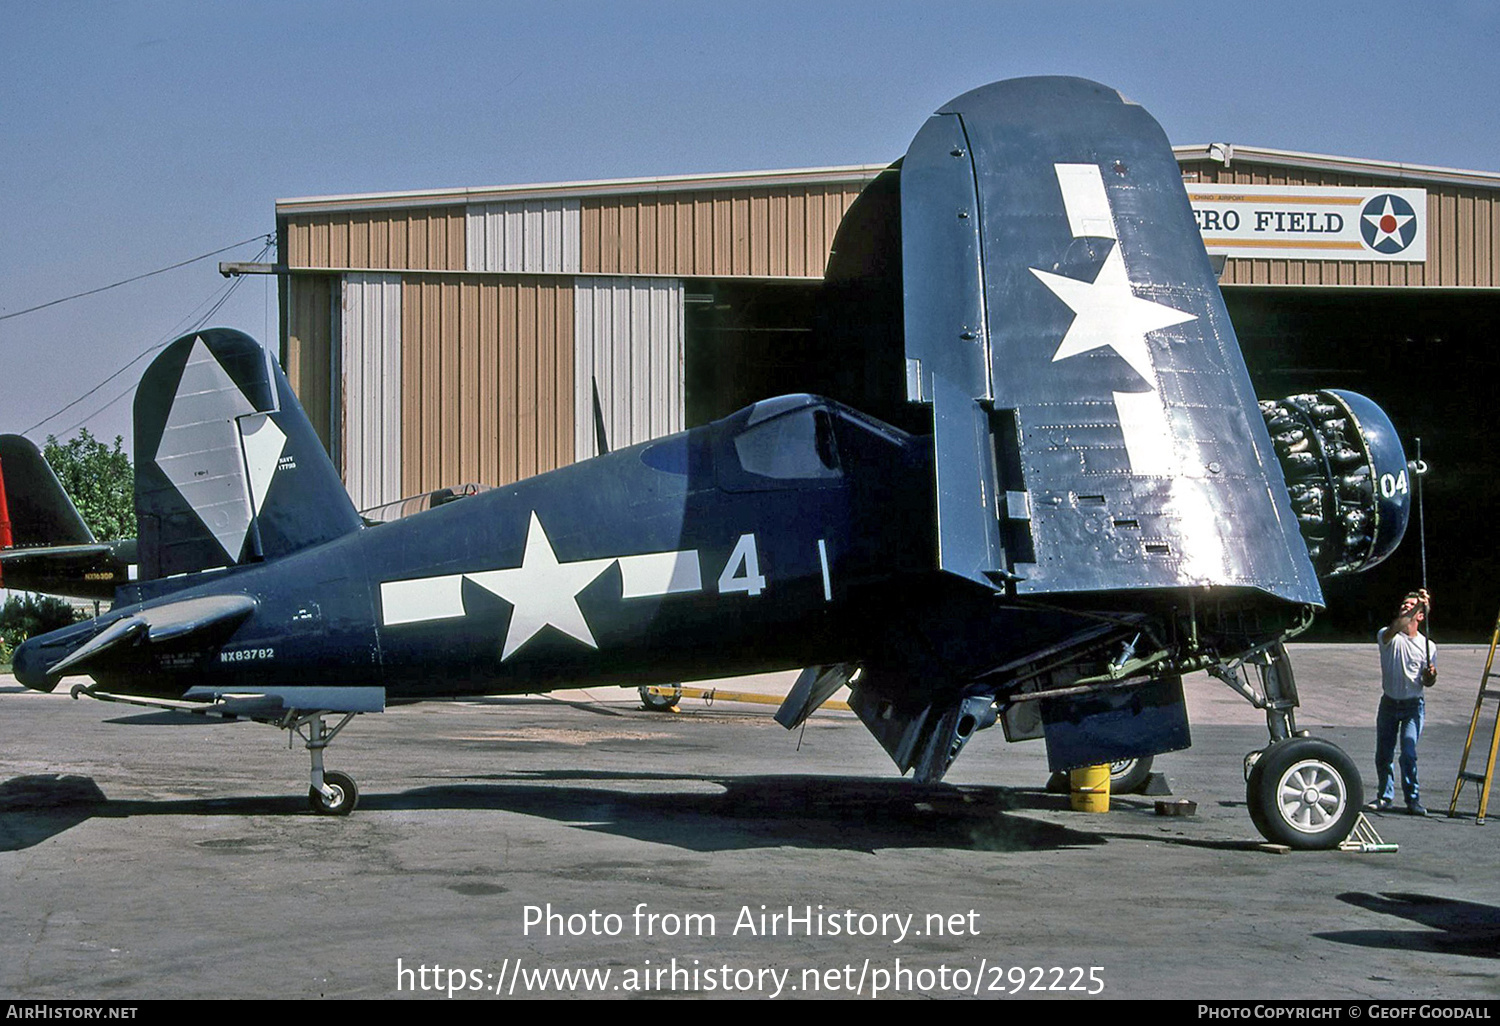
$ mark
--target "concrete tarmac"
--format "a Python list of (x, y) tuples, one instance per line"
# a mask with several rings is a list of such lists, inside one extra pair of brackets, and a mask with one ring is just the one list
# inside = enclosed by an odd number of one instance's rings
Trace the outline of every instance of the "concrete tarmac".
[[(1199, 675), (1187, 682), (1194, 747), (1158, 758), (1177, 796), (1198, 802), (1195, 817), (1158, 817), (1150, 798), (1116, 796), (1107, 815), (1070, 812), (1066, 796), (1047, 794), (1044, 746), (1006, 744), (999, 729), (977, 736), (938, 788), (904, 781), (851, 713), (821, 712), (796, 734), (774, 724), (770, 706), (687, 700), (675, 715), (642, 712), (632, 691), (595, 689), (544, 696), (402, 706), (356, 720), (330, 747), (327, 764), (360, 780), (360, 809), (346, 819), (307, 812), (307, 753), (273, 729), (31, 693), (0, 677), (0, 996), (7, 998), (401, 997), (682, 996), (918, 996), (1166, 998), (1354, 1000), (1500, 998), (1500, 822), (1475, 826), (1476, 788), (1466, 785), (1458, 819), (1444, 816), (1487, 648), (1444, 647), (1420, 752), (1427, 820), (1389, 812), (1368, 817), (1398, 854), (1267, 853), (1245, 812), (1242, 755), (1265, 744), (1264, 718), (1222, 685)], [(1300, 725), (1348, 750), (1371, 789), (1378, 668), (1374, 645), (1293, 646), (1303, 704)], [(736, 690), (784, 691), (788, 674), (722, 684)]]

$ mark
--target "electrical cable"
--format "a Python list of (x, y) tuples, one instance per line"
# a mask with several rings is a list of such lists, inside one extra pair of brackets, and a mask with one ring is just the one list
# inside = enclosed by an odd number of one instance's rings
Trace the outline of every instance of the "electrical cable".
[[(67, 437), (74, 431), (116, 404), (135, 390), (137, 384), (131, 384), (104, 404), (67, 428), (53, 434), (62, 437)], [(227, 301), (244, 279), (237, 277), (216, 304), (200, 318), (188, 331), (195, 331)], [(132, 363), (170, 344), (170, 340), (152, 347), (141, 354)]]
[[(22, 431), (22, 435), (27, 435), (92, 396), (110, 382), (143, 359), (169, 344), (181, 333), (175, 329), (166, 340), (155, 344), (144, 350), (92, 388), (46, 417)], [(226, 283), (198, 305), (188, 316), (195, 316), (197, 311), (217, 298), (221, 290), (227, 292), (233, 283)]]
[(225, 247), (158, 269), (141, 274), (104, 286), (54, 300), (15, 312), (0, 315), (0, 320), (6, 320), (51, 307), (72, 300), (89, 296), (191, 264), (259, 240), (265, 240), (269, 249), (271, 237), (267, 235), (258, 235)]
[[(183, 334), (198, 330), (227, 302), (244, 281), (244, 277), (237, 277), (217, 289), (174, 326), (165, 340), (149, 347), (85, 393), (22, 432), (27, 435), (82, 402), (146, 357), (165, 347)], [(133, 384), (69, 428), (51, 434), (64, 437), (114, 405), (135, 389)], [(267, 244), (255, 258), (257, 262), (270, 251), (271, 245)], [(195, 315), (208, 303), (213, 304), (200, 316)], [(188, 321), (192, 321), (185, 329), (181, 326)]]

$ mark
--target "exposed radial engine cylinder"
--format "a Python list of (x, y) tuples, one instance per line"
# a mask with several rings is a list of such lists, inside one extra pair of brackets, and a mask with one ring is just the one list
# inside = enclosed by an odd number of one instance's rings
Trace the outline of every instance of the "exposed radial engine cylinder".
[(1327, 390), (1259, 402), (1285, 476), (1291, 502), (1315, 569), (1320, 578), (1361, 571), (1379, 563), (1397, 547), (1407, 527), (1415, 468), (1409, 467), (1399, 438), (1384, 411), (1367, 397), (1345, 390)]

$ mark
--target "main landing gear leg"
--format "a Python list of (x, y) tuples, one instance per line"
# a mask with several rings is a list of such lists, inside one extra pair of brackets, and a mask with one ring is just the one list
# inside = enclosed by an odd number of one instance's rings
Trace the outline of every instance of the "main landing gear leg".
[(358, 801), (358, 790), (353, 777), (338, 771), (325, 771), (323, 759), (324, 750), (357, 713), (346, 713), (333, 728), (326, 727), (324, 711), (307, 713), (293, 711), (282, 726), (302, 737), (311, 758), (311, 784), (309, 792), (309, 805), (314, 812), (326, 815), (347, 815), (355, 809)]
[(1284, 645), (1279, 643), (1245, 661), (1257, 668), (1262, 690), (1258, 696), (1237, 673), (1221, 666), (1214, 673), (1266, 713), (1270, 743), (1265, 749), (1246, 755), (1247, 804), (1253, 824), (1267, 840), (1297, 849), (1335, 849), (1351, 832), (1363, 803), (1362, 779), (1349, 756), (1334, 744), (1297, 731), (1294, 715), (1298, 700), (1290, 661)]

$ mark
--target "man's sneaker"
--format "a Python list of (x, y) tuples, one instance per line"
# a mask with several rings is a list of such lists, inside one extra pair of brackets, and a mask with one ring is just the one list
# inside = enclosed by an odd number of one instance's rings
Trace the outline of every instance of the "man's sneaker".
[(1428, 812), (1422, 804), (1417, 800), (1413, 800), (1407, 803), (1408, 812), (1412, 815), (1424, 817), (1428, 815)]
[(1371, 803), (1368, 808), (1373, 811), (1381, 812), (1390, 810), (1393, 805), (1393, 798), (1381, 798)]

